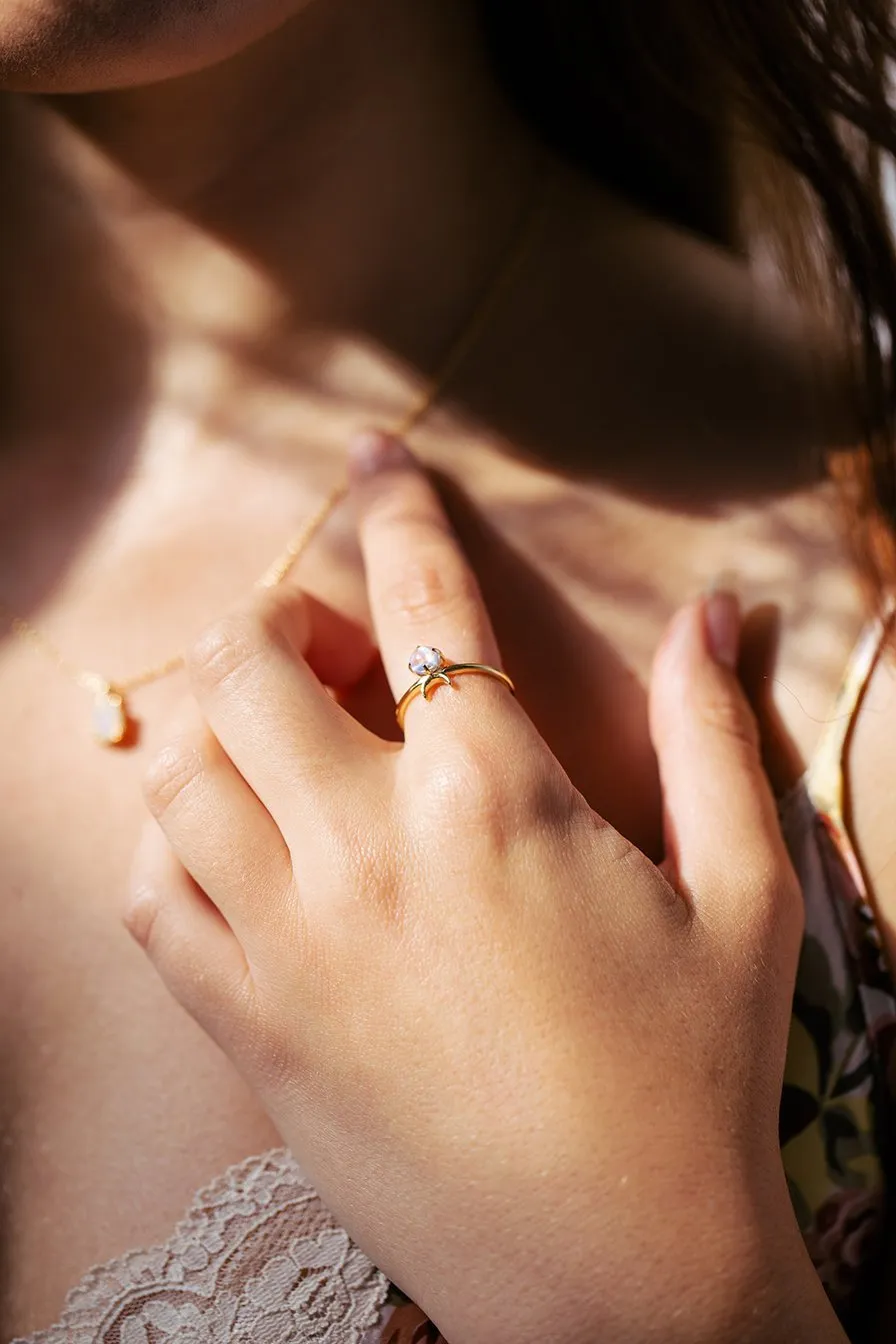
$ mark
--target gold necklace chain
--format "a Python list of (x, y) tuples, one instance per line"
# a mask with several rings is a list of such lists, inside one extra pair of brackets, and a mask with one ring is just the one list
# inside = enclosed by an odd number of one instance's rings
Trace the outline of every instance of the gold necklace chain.
[[(129, 711), (129, 697), (138, 690), (174, 674), (185, 666), (182, 652), (130, 676), (112, 681), (102, 674), (74, 665), (44, 631), (0, 601), (0, 610), (11, 632), (50, 661), (62, 674), (93, 696), (92, 726), (95, 740), (106, 746), (128, 745), (135, 740), (136, 722)], [(422, 421), (456, 375), (510, 289), (529, 254), (550, 197), (540, 186), (533, 201), (525, 210), (495, 272), (473, 312), (453, 341), (437, 372), (389, 432), (398, 437), (407, 437)], [(348, 493), (347, 479), (343, 477), (259, 578), (255, 587), (276, 587), (288, 577), (318, 532)]]

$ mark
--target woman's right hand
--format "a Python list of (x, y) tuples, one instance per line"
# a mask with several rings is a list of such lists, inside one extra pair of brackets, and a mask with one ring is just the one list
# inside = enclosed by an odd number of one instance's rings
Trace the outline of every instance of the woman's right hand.
[[(842, 1340), (799, 1238), (779, 1160), (777, 1118), (801, 923), (801, 899), (759, 759), (754, 721), (735, 677), (736, 611), (729, 597), (681, 611), (658, 654), (650, 706), (667, 816), (668, 860), (659, 870), (588, 807), (506, 688), (476, 675), (410, 704), (404, 745), (380, 741), (328, 697), (307, 659), (311, 626), (302, 597), (280, 591), (223, 622), (200, 641), (190, 661), (197, 717), (163, 752), (150, 776), (147, 798), (166, 839), (151, 829), (137, 867), (129, 924), (174, 994), (235, 1060), (332, 1209), (365, 1250), (458, 1344), (594, 1343)], [(396, 443), (378, 442), (357, 469), (354, 490), (377, 638), (396, 699), (409, 681), (405, 659), (416, 643), (436, 643), (460, 659), (495, 664), (500, 658), (477, 586), (426, 478)]]

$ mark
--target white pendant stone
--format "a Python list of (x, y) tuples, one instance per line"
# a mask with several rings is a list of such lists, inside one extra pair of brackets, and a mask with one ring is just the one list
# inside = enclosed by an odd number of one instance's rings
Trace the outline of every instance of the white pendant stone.
[(443, 655), (438, 649), (427, 646), (418, 646), (414, 651), (409, 662), (409, 669), (419, 676), (438, 671), (445, 661)]
[(98, 694), (94, 703), (92, 715), (92, 727), (94, 736), (101, 744), (112, 746), (120, 744), (127, 733), (127, 715), (123, 697), (114, 690)]

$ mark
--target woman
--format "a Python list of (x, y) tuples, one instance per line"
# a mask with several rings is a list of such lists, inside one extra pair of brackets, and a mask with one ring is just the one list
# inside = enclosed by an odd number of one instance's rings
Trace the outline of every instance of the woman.
[[(803, 14), (709, 6), (696, 25), (670, 4), (591, 17), (591, 8), (322, 0), (194, 5), (31, 1), (1, 16), (9, 376), (3, 473), (4, 692), (4, 1339), (48, 1328), (47, 1339), (398, 1339), (431, 1329), (353, 1246), (286, 1157), (251, 1157), (289, 1141), (364, 1248), (454, 1339), (843, 1338), (820, 1282), (857, 1340), (893, 1326), (880, 1293), (888, 1093), (880, 1075), (893, 995), (872, 935), (890, 939), (889, 678), (879, 658), (861, 713), (856, 689), (882, 641), (877, 631), (849, 658), (866, 614), (819, 458), (869, 437), (882, 511), (892, 505), (886, 324), (894, 274), (862, 135), (891, 146), (880, 72), (887, 35), (877, 12), (831, 6), (827, 35)], [(305, 555), (298, 532), (342, 477), (346, 443), (360, 427), (405, 421), (425, 461), (452, 477), (451, 513), (486, 603), (484, 607), (423, 479), (389, 439), (361, 440), (354, 492), (385, 679), (376, 668), (352, 510), (335, 508)], [(375, 748), (416, 767), (393, 815), (370, 736), (390, 738), (412, 646), (436, 644), (467, 662), (507, 667), (520, 697), (482, 673), (407, 705), (408, 753), (420, 728), (442, 734), (418, 757)], [(809, 923), (790, 1034), (781, 1170), (775, 1130), (800, 930), (800, 903), (731, 665), (741, 643), (743, 672), (781, 687), (768, 750)], [(853, 830), (880, 912), (874, 927), (836, 815), (824, 834), (800, 770), (821, 781), (832, 750), (828, 702), (848, 666)], [(648, 722), (649, 665), (673, 611), (725, 571), (734, 572), (748, 604), (778, 604), (783, 628), (775, 673), (757, 622), (742, 634), (730, 596), (687, 606), (658, 660)], [(175, 853), (150, 829), (137, 858), (129, 923), (181, 999), (229, 1052), (275, 1118), (165, 991), (121, 928), (122, 897), (144, 816), (139, 786), (151, 760), (149, 795)], [(776, 276), (825, 277), (806, 197), (786, 160), (822, 191), (846, 288), (795, 306)], [(265, 572), (282, 584), (199, 643), (187, 685), (176, 656)], [(285, 780), (307, 848), (302, 949), (282, 798)], [(396, 873), (450, 921), (365, 922), (368, 908), (406, 909)], [(857, 533), (879, 592), (889, 578), (886, 534), (866, 508)], [(862, 392), (856, 391), (840, 302), (865, 322)], [(856, 170), (826, 128), (834, 111), (854, 124)], [(84, 728), (93, 708), (100, 733), (132, 750), (97, 752)], [(850, 454), (853, 509), (867, 485)]]

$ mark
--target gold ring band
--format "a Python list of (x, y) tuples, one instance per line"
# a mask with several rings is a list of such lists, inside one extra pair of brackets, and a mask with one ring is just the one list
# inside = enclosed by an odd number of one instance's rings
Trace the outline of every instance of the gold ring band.
[(431, 689), (441, 683), (451, 686), (453, 676), (476, 673), (490, 677), (499, 681), (515, 694), (515, 685), (507, 674), (492, 666), (473, 662), (449, 663), (438, 649), (418, 645), (409, 663), (410, 670), (419, 673), (417, 679), (404, 693), (398, 701), (395, 708), (396, 719), (403, 732), (407, 706), (418, 694), (428, 700)]

